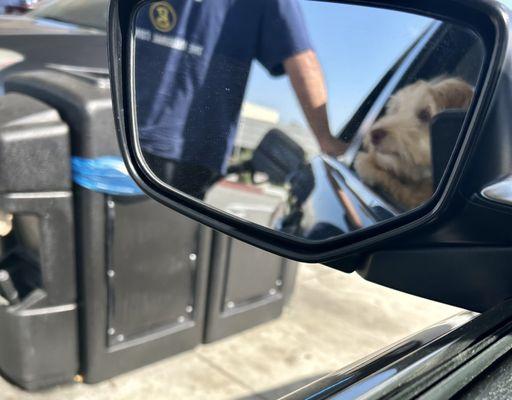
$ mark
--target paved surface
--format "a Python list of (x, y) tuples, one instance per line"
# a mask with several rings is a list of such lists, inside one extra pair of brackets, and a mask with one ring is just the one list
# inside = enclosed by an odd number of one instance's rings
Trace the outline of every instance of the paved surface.
[(275, 399), (317, 378), (342, 367), (384, 347), (406, 336), (454, 314), (459, 310), (370, 284), (355, 275), (347, 275), (321, 266), (303, 265), (299, 272), (296, 292), (282, 318), (235, 336), (127, 374), (97, 385), (71, 385), (36, 394), (27, 394), (0, 379), (0, 400), (161, 400), (165, 399), (252, 400)]

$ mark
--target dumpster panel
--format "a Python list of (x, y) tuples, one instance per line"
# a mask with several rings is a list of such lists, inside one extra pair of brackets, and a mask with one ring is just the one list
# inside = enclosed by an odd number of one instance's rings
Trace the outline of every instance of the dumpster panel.
[(191, 319), (195, 306), (195, 279), (198, 257), (208, 257), (208, 254), (198, 256), (199, 226), (183, 218), (179, 218), (163, 206), (146, 198), (138, 199), (127, 199), (110, 197), (107, 201), (111, 237), (106, 242), (112, 244), (112, 268), (109, 289), (111, 291), (109, 328), (129, 339), (163, 327), (182, 324)]
[(206, 344), (253, 327), (279, 317), (293, 290), (297, 268), (297, 263), (279, 257), (238, 241), (220, 233), (215, 233), (210, 270), (210, 287), (208, 295), (207, 312), (207, 322), (203, 339)]

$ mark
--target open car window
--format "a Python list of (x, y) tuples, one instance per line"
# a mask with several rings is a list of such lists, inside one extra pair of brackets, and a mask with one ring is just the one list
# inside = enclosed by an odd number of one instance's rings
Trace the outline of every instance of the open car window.
[[(361, 105), (352, 118), (339, 133), (340, 137), (353, 141), (343, 158), (343, 163), (349, 167), (355, 175), (354, 163), (359, 152), (365, 151), (364, 139), (377, 119), (383, 116), (390, 99), (400, 90), (419, 81), (429, 81), (446, 77), (457, 77), (474, 87), (480, 74), (481, 65), (480, 61), (484, 56), (484, 47), (476, 34), (452, 24), (433, 23), (427, 30), (398, 61), (388, 72)], [(400, 205), (393, 204), (393, 200), (374, 188), (368, 189), (400, 210)]]

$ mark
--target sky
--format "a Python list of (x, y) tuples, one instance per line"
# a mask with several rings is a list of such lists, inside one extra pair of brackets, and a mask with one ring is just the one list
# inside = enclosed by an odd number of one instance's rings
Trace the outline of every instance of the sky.
[[(319, 2), (310, 0), (300, 0), (310, 37), (325, 74), (329, 96), (328, 110), (332, 130), (337, 131), (383, 75), (433, 20), (424, 17), (393, 11), (358, 6)], [(246, 94), (246, 100), (254, 103), (272, 108), (280, 112), (281, 122), (306, 124), (301, 110), (286, 77), (278, 78), (272, 77), (256, 62), (252, 69), (249, 83)]]

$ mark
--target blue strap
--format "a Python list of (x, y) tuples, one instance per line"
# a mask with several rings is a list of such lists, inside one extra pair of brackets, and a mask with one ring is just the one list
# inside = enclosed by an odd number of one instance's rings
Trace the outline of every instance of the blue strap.
[(72, 157), (72, 169), (74, 182), (80, 186), (89, 190), (111, 195), (124, 196), (139, 196), (143, 194), (142, 190), (140, 189), (130, 176), (121, 157), (113, 156), (107, 156), (91, 159), (76, 157)]

